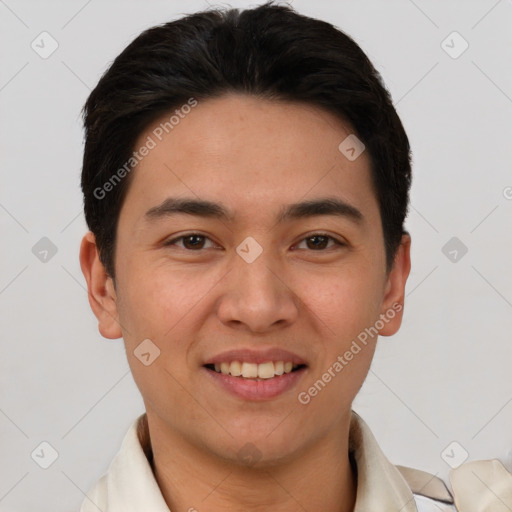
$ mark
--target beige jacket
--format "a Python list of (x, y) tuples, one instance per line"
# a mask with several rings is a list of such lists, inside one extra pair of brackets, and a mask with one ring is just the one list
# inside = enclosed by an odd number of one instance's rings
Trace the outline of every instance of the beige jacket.
[[(356, 462), (358, 477), (357, 497), (354, 512), (443, 512), (456, 511), (451, 495), (442, 481), (433, 475), (419, 471), (392, 465), (384, 455), (367, 425), (357, 414), (353, 412), (350, 430), (350, 449)], [(147, 458), (151, 453), (145, 413), (133, 423), (125, 436), (120, 450), (112, 462), (107, 473), (101, 477), (88, 494), (79, 512), (170, 512), (163, 498)], [(461, 512), (499, 512), (512, 510), (512, 501), (509, 508), (472, 508), (462, 502)], [(460, 468), (455, 473), (455, 483), (460, 477), (465, 483), (468, 473)]]

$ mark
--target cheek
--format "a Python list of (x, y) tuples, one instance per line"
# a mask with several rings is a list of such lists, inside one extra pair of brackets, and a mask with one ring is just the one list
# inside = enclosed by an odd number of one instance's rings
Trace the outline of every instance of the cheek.
[[(124, 329), (123, 335), (128, 361), (135, 381), (145, 401), (154, 409), (166, 408), (171, 402), (180, 407), (189, 406), (180, 383), (188, 382), (190, 367), (187, 360), (191, 337), (196, 322), (200, 322), (198, 303), (211, 287), (209, 280), (192, 279), (183, 272), (173, 271), (141, 262), (137, 264), (137, 268), (145, 270), (136, 273), (127, 268), (123, 285), (120, 291), (120, 320)], [(137, 356), (141, 342), (148, 339), (156, 345), (158, 356), (147, 366)], [(156, 350), (150, 345), (149, 351)]]
[(376, 338), (364, 330), (370, 328), (379, 316), (380, 295), (377, 291), (375, 276), (359, 272), (340, 273), (325, 280), (322, 293), (318, 287), (315, 293), (310, 294), (308, 306), (321, 321), (322, 331), (319, 340), (323, 347), (317, 351), (320, 357), (310, 376), (305, 382), (298, 399), (299, 403), (306, 407), (311, 418), (327, 417), (326, 423), (331, 424), (340, 420), (344, 413), (351, 405), (366, 377), (375, 351)]
[(175, 352), (185, 348), (186, 337), (183, 333), (184, 329), (193, 330), (195, 325), (199, 325), (203, 319), (201, 305), (218, 282), (221, 276), (203, 272), (196, 268), (183, 270), (169, 267), (166, 262), (140, 261), (126, 267), (120, 296), (119, 313), (121, 322), (126, 331), (123, 336), (127, 344), (131, 346), (146, 338), (153, 339), (165, 352)]
[[(124, 279), (121, 306), (119, 313), (128, 356), (135, 360), (133, 352), (142, 341), (149, 338), (160, 348), (160, 355), (157, 362), (177, 376), (184, 379), (186, 372), (196, 363), (191, 358), (196, 340), (194, 334), (199, 332), (213, 310), (212, 299), (216, 286), (222, 278), (223, 273), (216, 271), (205, 272), (197, 267), (185, 269), (171, 268), (168, 262), (140, 261), (134, 267), (137, 271), (132, 273), (127, 267), (125, 276), (129, 275), (131, 279)], [(134, 360), (133, 365), (137, 371), (140, 362)]]
[[(378, 279), (369, 269), (356, 271), (345, 269), (326, 277), (309, 297), (308, 307), (321, 319), (322, 331), (319, 341), (323, 347), (319, 350), (320, 358), (314, 370), (309, 383), (313, 384), (320, 379), (324, 384), (328, 382), (324, 391), (321, 381), (311, 393), (319, 393), (313, 408), (322, 409), (337, 401), (343, 401), (346, 406), (351, 403), (365, 379), (375, 350), (376, 339), (369, 329), (379, 317), (380, 305), (382, 298), (378, 285)], [(322, 389), (321, 394), (316, 388)]]
[[(308, 417), (313, 422), (318, 422), (321, 417), (326, 425), (331, 425), (342, 419), (346, 411), (349, 410), (367, 375), (375, 349), (375, 342), (370, 342), (365, 345), (359, 343), (357, 349), (348, 350), (336, 352), (328, 361), (326, 365), (306, 382), (304, 387), (300, 391), (297, 397), (298, 402), (308, 411)], [(346, 355), (350, 353), (350, 360)]]
[[(314, 280), (305, 279), (301, 286), (304, 291), (303, 300), (308, 306), (324, 323), (333, 338), (342, 344), (356, 336), (360, 331), (374, 322), (378, 318), (382, 296), (382, 292), (379, 287), (379, 280), (371, 269), (362, 269), (342, 268), (337, 271), (330, 272), (321, 278), (317, 276)], [(316, 285), (311, 286), (312, 280)]]

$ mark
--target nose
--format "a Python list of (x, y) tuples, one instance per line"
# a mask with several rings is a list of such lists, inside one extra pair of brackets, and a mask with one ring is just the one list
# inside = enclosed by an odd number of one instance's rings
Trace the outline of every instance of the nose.
[(278, 329), (291, 324), (298, 318), (300, 301), (287, 282), (286, 277), (281, 266), (271, 259), (266, 250), (251, 264), (234, 254), (234, 265), (224, 280), (224, 289), (218, 303), (217, 313), (221, 321), (232, 328), (244, 329), (254, 333), (262, 333)]

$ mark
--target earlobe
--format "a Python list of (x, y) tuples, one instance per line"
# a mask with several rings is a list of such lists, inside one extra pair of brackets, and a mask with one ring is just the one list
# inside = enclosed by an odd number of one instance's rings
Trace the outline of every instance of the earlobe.
[(83, 237), (80, 249), (80, 265), (87, 283), (89, 303), (93, 312), (98, 320), (98, 328), (102, 336), (109, 339), (117, 339), (122, 337), (122, 332), (118, 317), (117, 301), (117, 297), (112, 278), (107, 273), (100, 259), (99, 253), (93, 232), (89, 232)]
[(411, 269), (410, 252), (411, 238), (409, 234), (403, 234), (400, 245), (395, 255), (393, 266), (388, 275), (381, 311), (381, 318), (384, 324), (383, 328), (379, 330), (379, 334), (383, 336), (389, 336), (395, 334), (400, 327), (403, 314), (405, 294), (405, 286)]

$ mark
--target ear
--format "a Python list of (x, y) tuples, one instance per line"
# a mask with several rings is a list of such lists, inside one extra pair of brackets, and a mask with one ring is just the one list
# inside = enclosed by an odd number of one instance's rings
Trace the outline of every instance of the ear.
[(83, 237), (80, 249), (80, 262), (81, 268), (87, 283), (89, 303), (93, 312), (98, 320), (98, 329), (103, 337), (111, 339), (122, 338), (122, 332), (118, 317), (117, 298), (112, 278), (107, 273), (103, 265), (100, 260), (98, 247), (97, 247), (94, 234), (89, 232)]
[(384, 327), (379, 330), (379, 335), (388, 336), (395, 334), (400, 327), (402, 319), (404, 306), (405, 286), (411, 268), (410, 253), (411, 238), (409, 234), (403, 234), (400, 244), (395, 255), (393, 265), (388, 275), (382, 304), (380, 317), (384, 323)]

